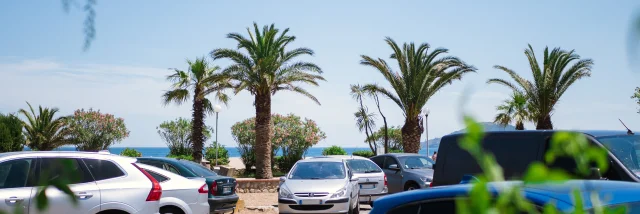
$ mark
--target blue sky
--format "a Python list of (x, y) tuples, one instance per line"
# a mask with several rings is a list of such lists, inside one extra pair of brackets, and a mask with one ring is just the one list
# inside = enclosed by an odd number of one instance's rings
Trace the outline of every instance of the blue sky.
[[(37, 105), (60, 108), (65, 115), (79, 108), (94, 108), (124, 118), (132, 135), (117, 146), (164, 146), (154, 128), (163, 121), (190, 116), (190, 106), (162, 106), (160, 96), (169, 85), (163, 78), (170, 73), (167, 68), (186, 69), (185, 59), (205, 56), (214, 48), (234, 48), (235, 44), (224, 36), (231, 32), (245, 33), (254, 21), (261, 25), (275, 23), (278, 28), (289, 28), (298, 39), (290, 47), (311, 47), (317, 55), (304, 58), (321, 66), (328, 81), (317, 87), (306, 87), (322, 102), (321, 107), (304, 97), (280, 92), (273, 100), (273, 113), (291, 113), (316, 120), (329, 137), (318, 146), (336, 145), (366, 147), (363, 141), (364, 135), (357, 131), (353, 114), (357, 106), (348, 93), (350, 84), (377, 83), (387, 85), (378, 71), (359, 65), (360, 54), (387, 58), (391, 51), (382, 40), (388, 35), (398, 42), (428, 42), (431, 46), (448, 48), (450, 53), (477, 67), (478, 71), (446, 87), (428, 102), (430, 138), (441, 136), (462, 128), (460, 101), (462, 93), (471, 92), (465, 110), (481, 121), (491, 121), (495, 114), (495, 106), (508, 97), (509, 90), (497, 85), (485, 85), (486, 80), (493, 77), (508, 78), (505, 74), (491, 67), (497, 64), (512, 68), (523, 76), (530, 77), (523, 51), (529, 42), (538, 54), (547, 46), (574, 49), (584, 58), (591, 58), (596, 62), (591, 77), (578, 82), (562, 97), (553, 116), (554, 126), (560, 129), (622, 129), (617, 119), (622, 118), (632, 129), (640, 129), (640, 122), (636, 103), (629, 98), (638, 84), (639, 73), (630, 68), (626, 50), (629, 28), (634, 12), (640, 9), (640, 3), (629, 0), (613, 3), (586, 1), (484, 1), (480, 4), (476, 1), (269, 1), (134, 1), (112, 0), (98, 1), (96, 26), (97, 36), (88, 52), (82, 51), (84, 14), (77, 8), (65, 14), (60, 1), (41, 1), (36, 8), (31, 1), (7, 1), (0, 8), (0, 113), (14, 112), (26, 106), (25, 100)], [(243, 92), (233, 98), (229, 105), (220, 115), (219, 142), (231, 146), (235, 145), (230, 133), (232, 123), (254, 116), (252, 97)], [(384, 99), (382, 107), (391, 125), (402, 125), (404, 119), (398, 107)], [(230, 64), (227, 60), (213, 62), (223, 67)], [(215, 119), (210, 116), (205, 123), (214, 126)], [(525, 128), (534, 129), (533, 124), (527, 124)]]

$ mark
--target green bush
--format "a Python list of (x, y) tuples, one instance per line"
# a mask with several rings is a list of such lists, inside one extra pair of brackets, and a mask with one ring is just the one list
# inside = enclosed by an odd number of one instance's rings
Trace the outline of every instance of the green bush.
[(330, 155), (347, 155), (346, 151), (341, 147), (339, 146), (333, 145), (333, 146), (323, 149), (322, 154), (323, 155), (325, 156)]
[(404, 151), (399, 149), (389, 149), (388, 153), (404, 153)]
[(134, 149), (130, 148), (125, 148), (120, 154), (121, 156), (134, 157), (140, 157), (143, 155), (140, 152)]
[(19, 118), (12, 114), (8, 114), (6, 115), (0, 114), (0, 152), (5, 152), (22, 151), (26, 142), (25, 136), (23, 134), (23, 123)]
[[(218, 154), (217, 161), (218, 165), (225, 165), (229, 164), (229, 157), (228, 150), (223, 146), (218, 146), (217, 149)], [(212, 166), (214, 166), (216, 162), (216, 150), (215, 141), (211, 146), (207, 147), (205, 151), (205, 159), (209, 161)]]
[(376, 155), (372, 152), (368, 150), (360, 150), (358, 151), (354, 151), (351, 155), (358, 156), (369, 158), (374, 156)]
[(182, 160), (186, 160), (193, 161), (193, 156), (191, 155), (167, 155), (168, 158), (173, 158)]

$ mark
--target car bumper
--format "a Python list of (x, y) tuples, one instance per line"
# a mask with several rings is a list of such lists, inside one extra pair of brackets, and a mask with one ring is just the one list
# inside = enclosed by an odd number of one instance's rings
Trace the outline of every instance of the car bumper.
[(376, 194), (362, 195), (362, 193), (359, 197), (359, 203), (362, 204), (369, 204), (374, 201), (383, 196), (387, 195), (387, 193), (379, 193), (381, 194)]
[(213, 198), (209, 198), (208, 200), (209, 208), (210, 213), (222, 213), (229, 212), (233, 211), (239, 198), (236, 194), (229, 196), (217, 196)]
[(350, 204), (349, 198), (343, 198), (341, 199), (322, 200), (322, 204), (316, 205), (300, 205), (299, 202), (293, 199), (278, 199), (278, 205), (279, 213), (348, 213)]

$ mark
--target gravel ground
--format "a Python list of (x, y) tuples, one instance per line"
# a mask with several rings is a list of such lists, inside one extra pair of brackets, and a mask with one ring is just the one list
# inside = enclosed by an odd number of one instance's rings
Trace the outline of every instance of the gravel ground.
[[(245, 206), (262, 206), (277, 205), (277, 193), (238, 193), (238, 195), (241, 199), (245, 201)], [(249, 210), (245, 209), (238, 213), (243, 214), (275, 214), (278, 212), (272, 211), (267, 211)], [(371, 207), (367, 205), (361, 205), (360, 214), (366, 214), (370, 211)]]

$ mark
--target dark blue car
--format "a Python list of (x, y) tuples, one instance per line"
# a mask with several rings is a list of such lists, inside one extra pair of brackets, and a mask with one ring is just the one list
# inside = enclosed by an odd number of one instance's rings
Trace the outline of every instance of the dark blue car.
[[(527, 199), (537, 206), (542, 212), (542, 207), (549, 202), (555, 203), (558, 211), (565, 212), (571, 211), (574, 206), (571, 194), (574, 189), (580, 190), (583, 196), (585, 209), (592, 209), (592, 203), (590, 199), (590, 194), (595, 192), (599, 195), (602, 206), (608, 207), (623, 206), (627, 206), (627, 213), (640, 213), (640, 184), (633, 182), (594, 180), (572, 180), (560, 183), (548, 184), (523, 185), (523, 193)], [(386, 196), (374, 201), (370, 214), (408, 214), (431, 213), (456, 213), (455, 199), (458, 197), (467, 197), (472, 184), (460, 184), (450, 186), (436, 187), (424, 190), (404, 192)], [(500, 191), (501, 187), (507, 187), (515, 185), (522, 185), (521, 181), (506, 181), (508, 182), (489, 183), (489, 190), (493, 195), (497, 195)]]

